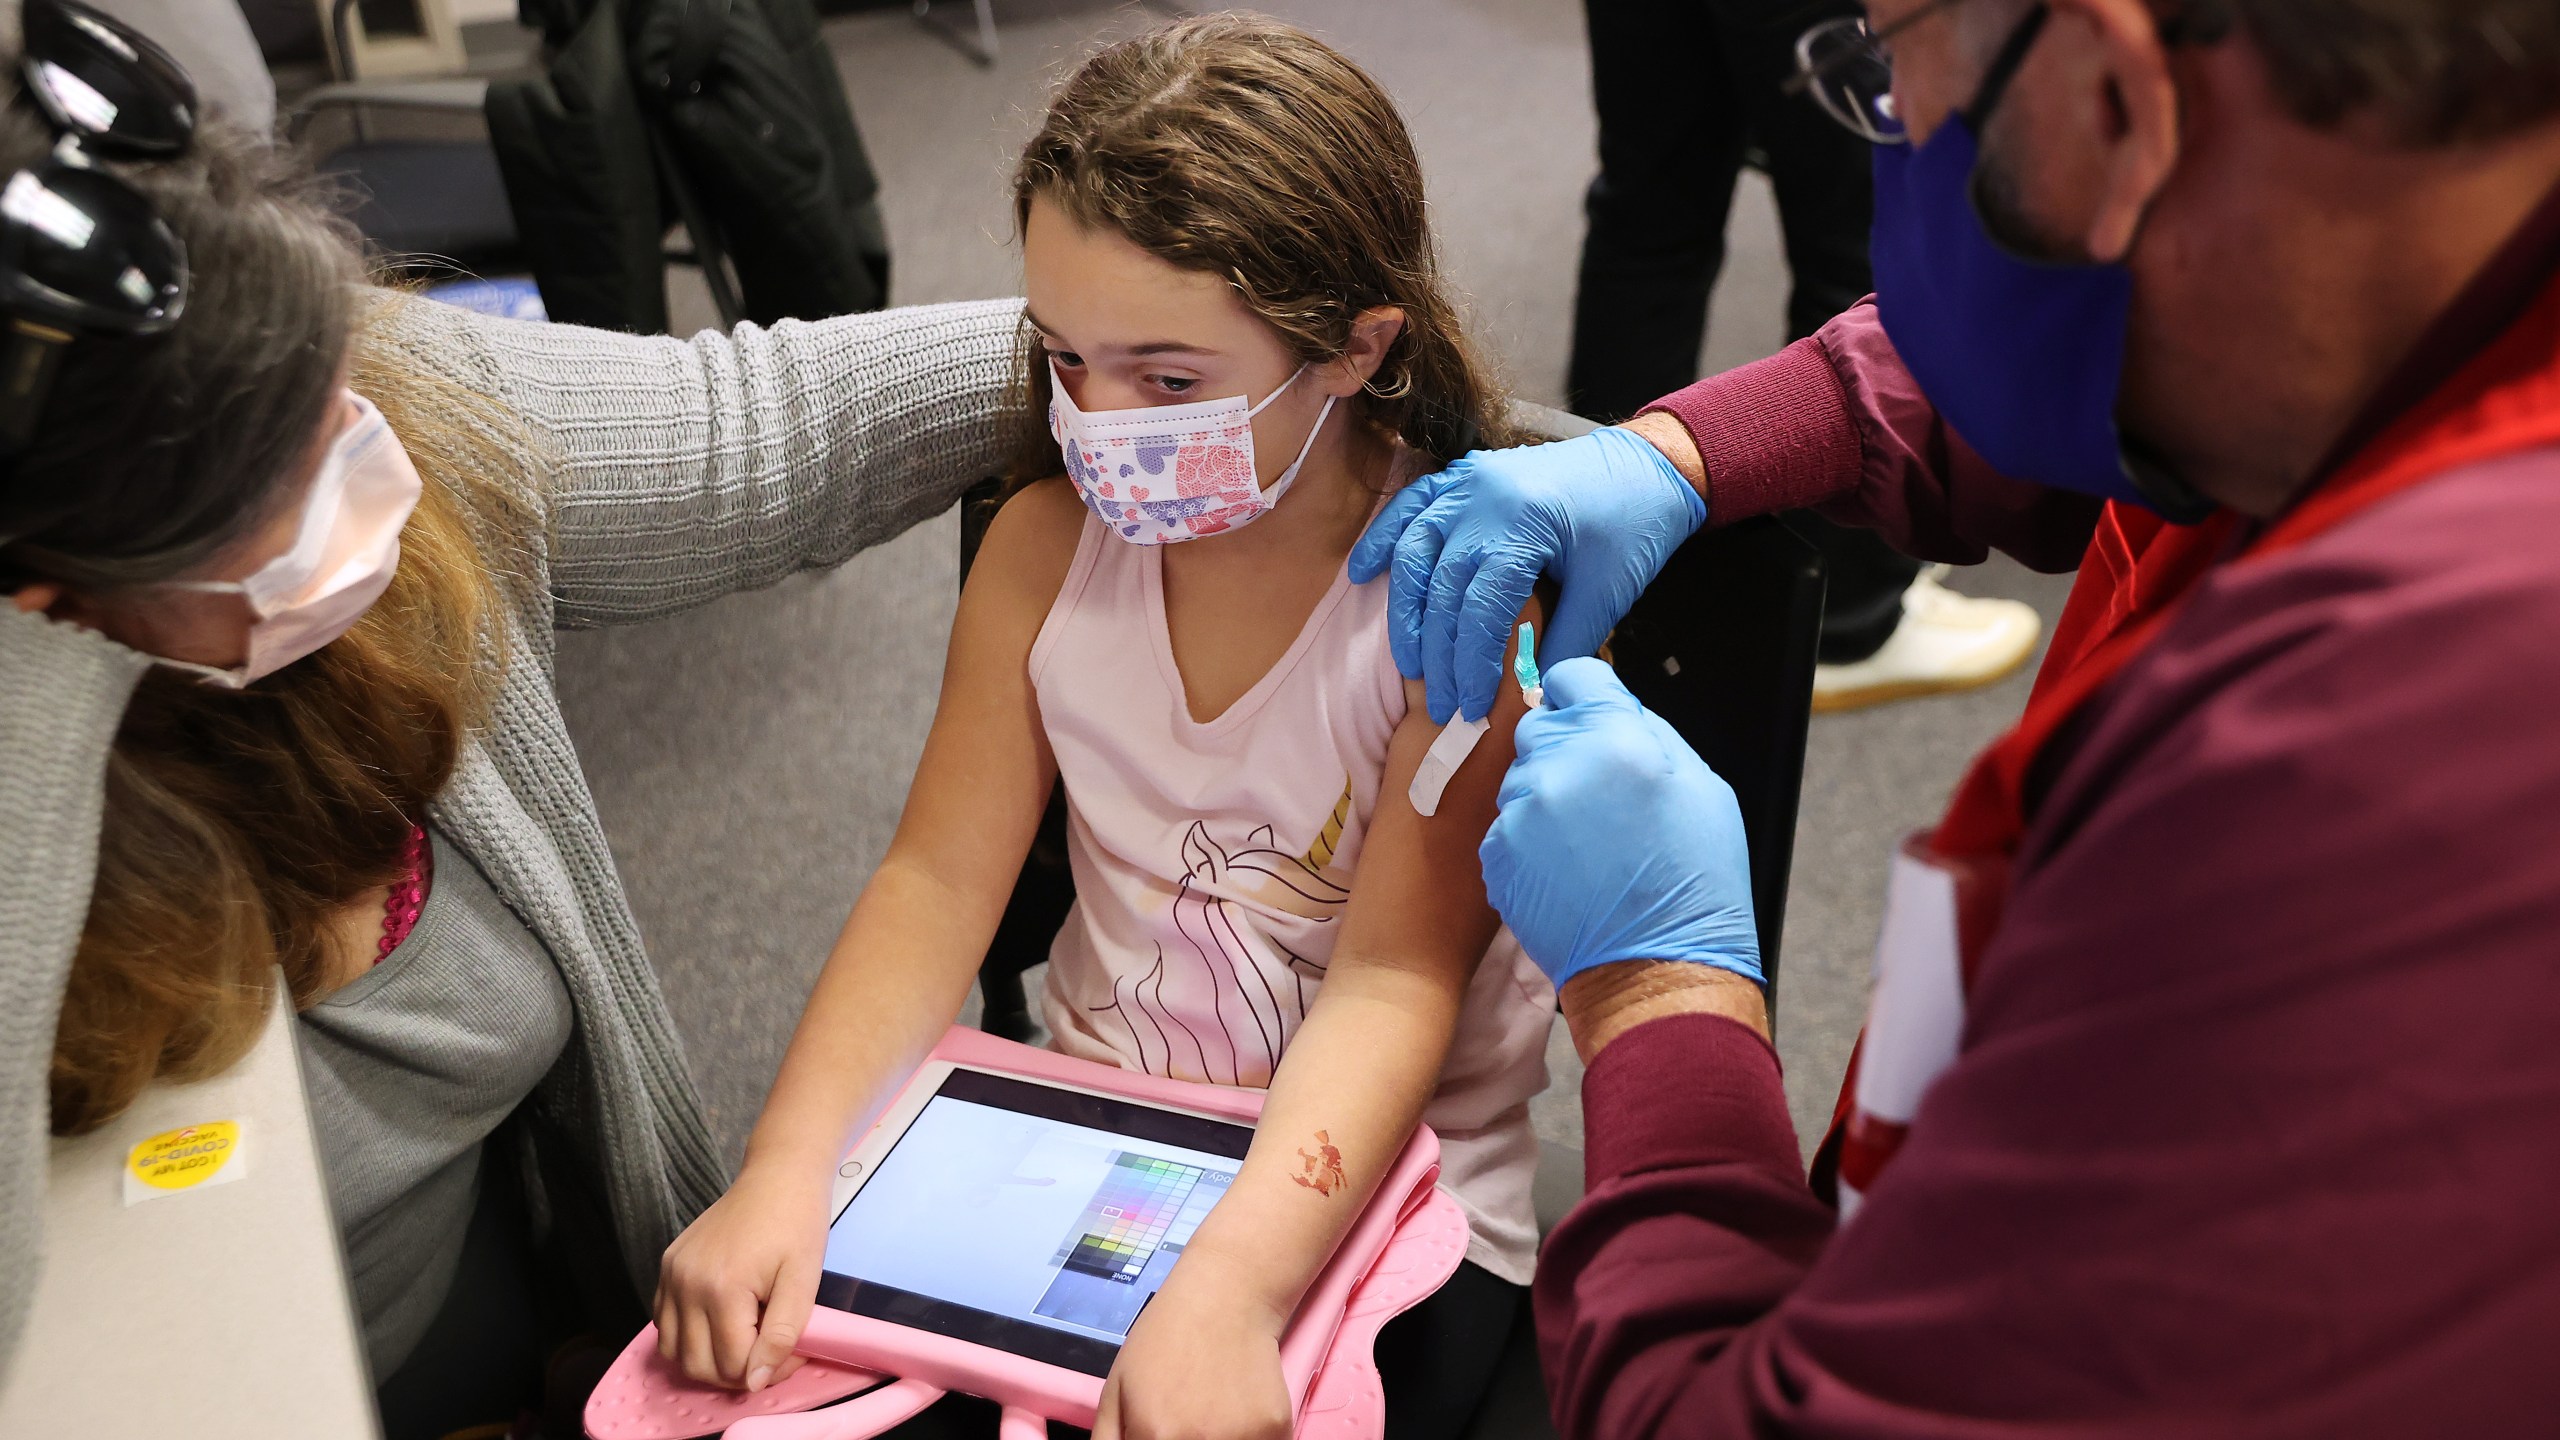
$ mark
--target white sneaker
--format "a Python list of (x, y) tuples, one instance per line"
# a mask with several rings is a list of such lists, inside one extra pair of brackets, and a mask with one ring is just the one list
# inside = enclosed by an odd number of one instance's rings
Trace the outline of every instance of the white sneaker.
[(1940, 581), (1950, 568), (1942, 565), (1926, 568), (1903, 593), (1903, 617), (1887, 643), (1873, 655), (1854, 663), (1817, 665), (1812, 702), (1814, 712), (1844, 711), (1911, 697), (1976, 688), (1996, 682), (2018, 668), (2033, 651), (2041, 633), (2041, 619), (2032, 607), (2014, 600), (1968, 597), (1944, 588)]

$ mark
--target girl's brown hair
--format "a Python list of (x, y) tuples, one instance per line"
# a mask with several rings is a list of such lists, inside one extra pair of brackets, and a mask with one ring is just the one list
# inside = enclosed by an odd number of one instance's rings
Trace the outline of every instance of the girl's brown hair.
[[(1035, 198), (1046, 197), (1079, 225), (1115, 232), (1169, 265), (1222, 276), (1303, 362), (1322, 363), (1344, 354), (1356, 316), (1374, 307), (1399, 307), (1407, 321), (1362, 398), (1366, 420), (1434, 461), (1522, 439), (1505, 418), (1506, 397), (1474, 350), (1440, 278), (1427, 220), (1421, 169), (1407, 129), (1386, 93), (1358, 66), (1310, 34), (1264, 16), (1230, 13), (1188, 19), (1106, 48), (1086, 61), (1058, 90), (1016, 170), (1013, 195), (1019, 232)], [(1048, 379), (1035, 339), (1025, 363), (1034, 417), (1045, 411)], [(1029, 446), (1046, 475), (1058, 467), (1055, 449), (1036, 437)]]
[[(67, 984), (50, 1066), (52, 1127), (58, 1135), (89, 1131), (122, 1111), (148, 1083), (218, 1074), (255, 1043), (280, 966), (297, 1007), (316, 998), (328, 971), (326, 924), (348, 901), (396, 878), (405, 836), (450, 778), (467, 735), (487, 716), (498, 678), (500, 586), (483, 561), (493, 535), (525, 525), (533, 502), (509, 457), (513, 421), (401, 348), (362, 297), (363, 265), (354, 237), (300, 166), (242, 134), (206, 126), (185, 157), (126, 171), (188, 247), (192, 279), (187, 312), (171, 333), (147, 339), (84, 337), (71, 348), (39, 432), (0, 491), (0, 590), (45, 579), (100, 593), (186, 574), (295, 496), (287, 484), (344, 376), (381, 409), (427, 482), (388, 591), (344, 638), (237, 693), (156, 668), (139, 683), (109, 756), (94, 890)], [(43, 126), (0, 96), (0, 171), (35, 162), (51, 145)]]

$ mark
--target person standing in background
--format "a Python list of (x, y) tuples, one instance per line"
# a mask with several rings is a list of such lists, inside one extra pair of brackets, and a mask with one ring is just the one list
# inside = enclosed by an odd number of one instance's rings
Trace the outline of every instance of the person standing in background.
[[(1808, 97), (1784, 93), (1796, 37), (1810, 18), (1860, 13), (1855, 3), (1806, 6), (1782, 0), (1585, 0), (1602, 165), (1588, 192), (1567, 384), (1567, 408), (1603, 422), (1617, 422), (1694, 380), (1713, 286), (1724, 259), (1724, 233), (1738, 177), (1748, 154), (1767, 171), (1775, 192), (1791, 279), (1786, 338), (1800, 340), (1871, 292), (1867, 238), (1872, 195), (1867, 144), (1829, 121)], [(1874, 534), (1796, 510), (1787, 522), (1824, 554), (1828, 581), (1814, 708), (1838, 710), (1993, 683), (2032, 653), (2042, 625), (2033, 609), (2013, 600), (1965, 598), (1939, 584), (1946, 567), (1924, 567)]]

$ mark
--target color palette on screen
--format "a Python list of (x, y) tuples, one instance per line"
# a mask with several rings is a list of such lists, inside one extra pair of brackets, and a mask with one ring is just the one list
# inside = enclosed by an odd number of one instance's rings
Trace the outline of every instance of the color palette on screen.
[(1066, 1268), (1128, 1284), (1135, 1282), (1165, 1237), (1184, 1202), (1205, 1172), (1201, 1167), (1127, 1152), (1114, 1153), (1110, 1170), (1081, 1215), (1063, 1261)]

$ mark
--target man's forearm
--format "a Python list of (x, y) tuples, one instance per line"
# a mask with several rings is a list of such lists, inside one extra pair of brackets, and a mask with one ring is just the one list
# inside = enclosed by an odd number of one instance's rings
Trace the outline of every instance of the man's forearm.
[(1729, 971), (1690, 962), (1629, 961), (1599, 966), (1571, 977), (1559, 992), (1559, 1006), (1580, 1057), (1586, 1065), (1613, 1040), (1644, 1022), (1680, 1014), (1709, 1014), (1735, 1020), (1766, 1039), (1770, 1033), (1766, 1003), (1758, 984)]
[(1895, 352), (1871, 303), (1860, 303), (1779, 353), (1708, 377), (1658, 400), (1624, 427), (1654, 445), (1708, 502), (1711, 524), (1724, 525), (1757, 515), (1817, 507), (1838, 523), (1876, 530), (1903, 553), (1927, 560), (1972, 564), (1997, 547), (2039, 571), (2067, 570), (2077, 563), (2089, 540), (2099, 507), (2093, 498), (2009, 479), (1994, 472), (1946, 427)]
[(1631, 962), (1588, 971), (1565, 986), (1565, 1013), (1589, 1062), (1584, 1081), (1586, 1196), (1546, 1239), (1534, 1281), (1536, 1319), (1555, 1422), (1567, 1440), (1665, 1440), (1780, 1432), (1756, 1423), (1754, 1389), (1766, 1372), (1743, 1353), (1759, 1321), (1792, 1293), (1831, 1233), (1832, 1216), (1806, 1185), (1776, 1055), (1764, 1038), (1765, 1012), (1750, 981), (1696, 964)]
[(1705, 460), (1689, 430), (1676, 416), (1664, 411), (1649, 411), (1628, 420), (1621, 426), (1656, 447), (1703, 499), (1707, 497), (1708, 483)]

